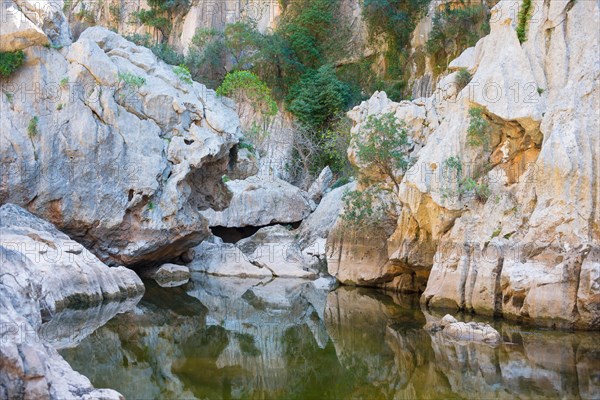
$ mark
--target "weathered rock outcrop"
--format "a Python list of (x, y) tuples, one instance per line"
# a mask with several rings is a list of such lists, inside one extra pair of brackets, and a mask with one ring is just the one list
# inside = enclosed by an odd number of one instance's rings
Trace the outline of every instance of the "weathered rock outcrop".
[(0, 13), (2, 20), (0, 27), (0, 52), (5, 52), (21, 50), (31, 46), (51, 44), (58, 47), (62, 47), (71, 43), (71, 35), (67, 20), (62, 12), (62, 1), (47, 1), (39, 2), (27, 0), (5, 0), (0, 7)]
[[(171, 29), (165, 41), (174, 46), (178, 50), (187, 54), (188, 48), (197, 29), (211, 29), (222, 31), (227, 24), (242, 21), (254, 21), (259, 31), (264, 32), (274, 27), (278, 21), (281, 11), (280, 2), (267, 0), (254, 0), (246, 2), (223, 0), (193, 0), (184, 6), (175, 7), (170, 16)], [(70, 4), (66, 7), (70, 22), (76, 30), (94, 25), (109, 27), (124, 35), (137, 33), (154, 35), (162, 38), (162, 31), (138, 23), (134, 13), (144, 10), (151, 10), (146, 1), (136, 2), (121, 2), (117, 0), (112, 0), (100, 3), (90, 0), (84, 0)]]
[[(325, 272), (324, 265), (326, 254), (325, 242), (330, 230), (335, 223), (342, 207), (342, 195), (356, 186), (354, 182), (328, 192), (313, 213), (303, 220), (299, 228), (292, 230), (280, 225), (263, 227), (250, 237), (241, 240), (234, 244), (224, 243), (222, 239), (215, 236), (203, 242), (194, 249), (194, 259), (190, 264), (190, 269), (222, 276), (276, 277), (291, 277), (314, 278), (321, 272)], [(269, 213), (268, 208), (262, 213)]]
[(222, 209), (228, 205), (230, 194), (220, 179), (227, 169), (230, 149), (240, 137), (239, 120), (228, 99), (217, 98), (214, 92), (195, 82), (187, 83), (175, 74), (172, 67), (158, 60), (149, 49), (137, 46), (105, 28), (93, 27), (84, 32), (76, 43), (59, 51), (51, 48), (28, 47), (26, 64), (3, 85), (3, 91), (13, 95), (1, 97), (0, 165), (3, 173), (0, 188), (0, 203), (12, 202), (20, 205), (55, 224), (108, 263), (125, 265), (171, 261), (209, 235), (207, 222), (198, 212), (207, 208)]
[(296, 187), (278, 178), (264, 179), (259, 176), (253, 176), (243, 180), (230, 181), (225, 184), (233, 194), (228, 208), (221, 211), (210, 209), (203, 211), (202, 215), (207, 218), (211, 227), (217, 226), (230, 227), (263, 226), (275, 223), (291, 223), (301, 221), (310, 214), (314, 206), (311, 202), (307, 193)]
[(20, 50), (35, 45), (45, 45), (49, 43), (48, 37), (38, 26), (26, 17), (13, 1), (4, 1), (0, 7), (0, 15), (2, 15), (2, 23), (0, 26), (0, 52), (8, 52)]
[[(106, 301), (139, 297), (130, 307), (134, 305), (143, 291), (142, 282), (133, 271), (123, 267), (109, 268), (82, 246), (59, 231), (51, 224), (36, 217), (18, 206), (8, 204), (0, 207), (0, 255), (2, 267), (0, 274), (0, 320), (2, 327), (0, 346), (0, 396), (4, 398), (17, 398), (23, 395), (33, 398), (120, 398), (119, 394), (111, 390), (98, 390), (93, 388), (88, 379), (73, 370), (58, 354), (54, 346), (62, 339), (54, 335), (48, 336), (43, 333), (56, 332), (51, 329), (41, 330), (43, 320), (50, 320), (60, 310), (70, 306), (97, 305)], [(105, 321), (123, 309), (117, 307), (108, 315), (103, 314)], [(75, 331), (70, 331), (70, 341), (76, 340)]]
[[(474, 77), (464, 89), (456, 85), (456, 71), (443, 79), (432, 97), (408, 102), (392, 103), (379, 93), (349, 113), (358, 130), (368, 115), (392, 112), (409, 126), (415, 146), (411, 152), (415, 165), (404, 175), (397, 195), (401, 208), (395, 233), (379, 240), (381, 250), (369, 268), (380, 273), (366, 282), (353, 282), (409, 290), (423, 290), (423, 280), (429, 276), (422, 300), (429, 306), (469, 310), (553, 326), (596, 328), (600, 325), (600, 263), (597, 250), (600, 245), (598, 169), (600, 139), (596, 133), (600, 128), (596, 112), (599, 106), (597, 53), (600, 49), (598, 31), (584, 35), (578, 26), (597, 26), (599, 10), (597, 2), (533, 2), (537, 15), (527, 25), (527, 40), (521, 45), (517, 38), (513, 7), (521, 2), (502, 0), (492, 10), (490, 34), (464, 53), (451, 67), (468, 69)], [(360, 259), (366, 250), (345, 240), (338, 234), (329, 239), (335, 261), (341, 247)], [(469, 128), (473, 120), (485, 126), (484, 145), (470, 145)], [(356, 270), (350, 262), (339, 265), (340, 270)], [(406, 285), (402, 276), (412, 277), (411, 283)], [(469, 112), (474, 108), (481, 113), (479, 117)]]

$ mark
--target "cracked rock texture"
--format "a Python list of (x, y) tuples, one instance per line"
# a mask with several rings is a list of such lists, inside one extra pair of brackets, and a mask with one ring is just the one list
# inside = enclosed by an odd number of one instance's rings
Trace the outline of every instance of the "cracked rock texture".
[[(513, 0), (502, 0), (492, 10), (491, 33), (465, 52), (452, 64), (450, 69), (467, 68), (473, 79), (464, 89), (455, 85), (457, 72), (452, 72), (440, 81), (432, 97), (393, 103), (381, 92), (349, 112), (357, 133), (368, 115), (392, 112), (407, 124), (413, 144), (411, 151), (414, 167), (396, 177), (402, 180), (396, 195), (400, 210), (393, 232), (353, 232), (340, 221), (328, 239), (330, 271), (343, 282), (392, 288), (401, 291), (425, 291), (421, 299), (428, 307), (470, 310), (481, 314), (496, 315), (551, 326), (597, 329), (600, 325), (600, 194), (599, 189), (600, 125), (597, 111), (600, 107), (598, 55), (600, 47), (599, 30), (580, 27), (598, 27), (600, 13), (597, 1), (533, 1), (537, 16), (528, 23), (526, 42), (520, 44), (516, 34), (516, 22), (510, 8), (521, 3)], [(468, 145), (469, 109), (479, 107), (489, 127), (487, 147)], [(460, 157), (463, 178), (470, 177), (489, 188), (489, 194), (483, 198), (461, 187), (446, 165), (450, 157)], [(361, 165), (352, 146), (349, 155), (354, 164)], [(377, 246), (364, 247), (368, 240)]]
[(170, 66), (157, 59), (150, 50), (137, 46), (105, 28), (93, 27), (82, 33), (77, 42), (58, 50), (44, 47), (26, 48), (26, 64), (3, 84), (3, 90), (13, 95), (0, 98), (0, 163), (2, 174), (0, 185), (0, 203), (15, 203), (51, 222), (83, 244), (104, 261), (113, 265), (137, 265), (174, 260), (187, 249), (197, 244), (208, 235), (207, 221), (198, 212), (209, 208), (221, 209), (227, 206), (231, 195), (220, 179), (227, 169), (230, 150), (240, 137), (239, 119), (228, 99), (217, 98), (213, 91), (198, 83), (187, 83), (179, 79)]

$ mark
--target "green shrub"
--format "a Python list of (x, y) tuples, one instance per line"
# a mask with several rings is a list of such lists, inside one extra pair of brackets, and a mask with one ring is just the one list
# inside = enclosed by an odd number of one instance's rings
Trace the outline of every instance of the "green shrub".
[(527, 30), (528, 24), (531, 17), (532, 10), (532, 0), (523, 0), (518, 14), (518, 22), (516, 30), (518, 38), (521, 44), (526, 40)]
[(35, 137), (38, 133), (38, 127), (39, 119), (37, 116), (33, 116), (35, 117), (32, 117), (28, 125), (27, 129), (29, 137), (31, 138)]
[(459, 91), (463, 89), (469, 84), (472, 79), (472, 77), (468, 70), (464, 68), (461, 68), (458, 72), (456, 78), (456, 82), (458, 86)]
[(246, 142), (243, 138), (239, 141), (238, 146), (238, 148), (241, 149), (245, 149), (249, 151), (251, 153), (255, 155), (257, 154), (256, 151), (256, 149), (252, 143)]
[(201, 82), (209, 87), (214, 88), (218, 87), (222, 81), (226, 73), (225, 65), (226, 61), (226, 50), (225, 48), (223, 34), (213, 29), (205, 28), (198, 28), (195, 33), (192, 39), (188, 50), (188, 54), (185, 60), (185, 64), (189, 69), (194, 80)]
[(486, 201), (491, 195), (491, 191), (487, 183), (480, 183), (471, 177), (467, 177), (459, 182), (459, 186), (458, 193), (461, 196), (468, 194), (474, 194), (478, 200), (482, 201)]
[(222, 178), (222, 182), (224, 183), (226, 183), (232, 180), (226, 175), (223, 175)]
[(278, 28), (279, 33), (287, 40), (290, 49), (301, 64), (308, 68), (316, 69), (322, 65), (328, 51), (328, 47), (331, 43), (331, 39), (334, 33), (335, 21), (335, 14), (338, 4), (338, 0), (295, 0), (289, 4)]
[(444, 161), (444, 166), (446, 169), (446, 173), (449, 173), (453, 175), (452, 177), (455, 178), (460, 178), (462, 175), (462, 163), (461, 159), (457, 156), (451, 156)]
[(343, 186), (349, 183), (350, 183), (350, 177), (343, 177), (341, 178), (340, 178), (336, 181), (335, 181), (331, 187), (331, 189), (335, 189)]
[(173, 67), (173, 72), (177, 75), (178, 79), (185, 83), (190, 84), (192, 84), (192, 80), (190, 70), (183, 64), (181, 64), (178, 66)]
[(188, 8), (189, 4), (188, 0), (148, 0), (147, 4), (151, 9), (142, 9), (132, 13), (132, 17), (139, 23), (156, 28), (161, 32), (164, 40), (168, 37), (172, 29), (172, 21), (174, 18), (174, 14), (178, 12), (183, 12)]
[(20, 51), (10, 52), (0, 52), (0, 78), (5, 78), (9, 76), (22, 66), (25, 60), (25, 54), (21, 49)]
[(347, 192), (343, 195), (344, 211), (342, 215), (342, 219), (354, 227), (377, 224), (377, 222), (383, 219), (383, 215), (387, 212), (385, 205), (376, 200), (379, 193), (379, 189), (373, 186), (361, 191), (351, 191)]
[(265, 116), (273, 116), (279, 111), (276, 103), (272, 98), (270, 90), (262, 80), (250, 71), (236, 71), (226, 75), (223, 82), (216, 91), (218, 95), (225, 96), (230, 96), (234, 98), (238, 101), (249, 101), (253, 106), (254, 110)]
[(470, 146), (482, 146), (486, 151), (488, 148), (490, 143), (491, 125), (485, 118), (483, 108), (479, 107), (471, 107), (469, 110), (470, 121), (467, 133), (467, 144)]
[(257, 53), (261, 52), (262, 36), (258, 31), (256, 25), (253, 21), (239, 21), (226, 26), (223, 34), (224, 38), (224, 46), (232, 57), (236, 67), (244, 68), (246, 65), (250, 65), (257, 57)]
[(406, 152), (406, 147), (409, 143), (407, 134), (407, 130), (403, 122), (397, 120), (393, 112), (380, 115), (372, 115), (368, 118), (356, 140), (357, 154), (360, 161), (369, 165), (369, 167), (374, 168), (381, 174), (390, 178), (398, 190), (399, 182), (397, 176), (398, 170), (405, 171), (409, 166), (409, 158)]
[(123, 83), (127, 87), (133, 89), (138, 89), (144, 85), (145, 83), (145, 78), (139, 76), (131, 73), (129, 72), (125, 72), (123, 73), (119, 72), (118, 75), (119, 81)]

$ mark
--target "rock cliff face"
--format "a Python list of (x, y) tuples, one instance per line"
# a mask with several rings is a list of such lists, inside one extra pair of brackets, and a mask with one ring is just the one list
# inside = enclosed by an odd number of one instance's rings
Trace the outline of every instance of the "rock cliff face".
[[(465, 88), (458, 86), (456, 71), (441, 80), (433, 96), (409, 102), (393, 103), (381, 92), (349, 113), (357, 133), (368, 115), (391, 112), (407, 123), (414, 144), (411, 153), (415, 165), (404, 174), (397, 197), (401, 209), (394, 233), (372, 237), (380, 250), (366, 249), (351, 239), (356, 233), (345, 233), (341, 222), (333, 229), (339, 232), (330, 236), (330, 271), (348, 283), (374, 285), (409, 291), (424, 291), (422, 301), (428, 306), (471, 310), (477, 313), (498, 315), (553, 326), (596, 328), (600, 326), (600, 200), (598, 163), (600, 158), (598, 66), (599, 37), (596, 28), (584, 34), (581, 26), (597, 27), (600, 13), (597, 2), (533, 2), (534, 15), (527, 25), (527, 39), (522, 45), (517, 38), (515, 7), (521, 2), (502, 0), (492, 10), (491, 33), (465, 52), (450, 65), (450, 71), (465, 67), (473, 76)], [(484, 145), (473, 145), (471, 135), (477, 122), (484, 127)], [(369, 260), (358, 268), (353, 259)], [(350, 158), (360, 164), (350, 149)]]
[[(186, 53), (197, 28), (212, 29), (222, 31), (226, 25), (243, 20), (251, 20), (255, 22), (258, 30), (264, 32), (275, 27), (281, 13), (280, 1), (264, 0), (236, 1), (223, 0), (190, 0), (185, 6), (175, 7), (170, 16), (171, 27), (166, 41), (180, 51)], [(98, 25), (112, 28), (124, 35), (137, 33), (142, 34), (148, 33), (162, 39), (162, 33), (157, 29), (144, 26), (136, 22), (134, 13), (151, 9), (147, 1), (123, 2), (112, 0), (101, 3), (89, 0), (69, 4), (68, 11), (69, 21), (78, 31), (93, 25)]]
[(26, 49), (27, 63), (2, 84), (0, 154), (2, 177), (0, 184), (0, 203), (12, 202), (20, 205), (55, 224), (108, 263), (130, 265), (173, 260), (208, 235), (207, 222), (198, 212), (207, 208), (222, 209), (228, 205), (230, 195), (220, 178), (227, 170), (230, 150), (240, 137), (239, 120), (229, 100), (217, 98), (214, 92), (195, 82), (189, 82), (174, 72), (173, 67), (158, 60), (150, 50), (133, 44), (107, 29), (95, 27), (84, 32), (76, 43), (61, 49), (32, 47)]
[[(34, 216), (22, 208), (10, 204), (0, 207), (0, 255), (2, 267), (0, 275), (0, 320), (2, 327), (0, 334), (0, 397), (5, 398), (48, 398), (54, 399), (75, 398), (96, 398), (119, 399), (120, 395), (112, 390), (98, 390), (93, 388), (88, 379), (73, 370), (58, 354), (55, 348), (65, 341), (72, 345), (82, 338), (78, 334), (83, 330), (89, 333), (119, 312), (135, 305), (144, 289), (141, 281), (134, 272), (123, 267), (109, 268), (79, 244), (60, 232), (51, 224)], [(68, 307), (95, 306), (113, 300), (112, 307), (95, 315), (91, 323), (65, 326), (53, 319), (57, 313)], [(114, 300), (133, 299), (123, 307)], [(85, 315), (84, 323), (91, 315)], [(61, 336), (61, 330), (68, 337)]]

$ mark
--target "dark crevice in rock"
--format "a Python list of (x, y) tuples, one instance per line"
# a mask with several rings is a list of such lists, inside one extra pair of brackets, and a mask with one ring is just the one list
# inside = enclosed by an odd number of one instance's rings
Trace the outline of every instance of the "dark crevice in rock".
[(504, 261), (504, 257), (499, 257), (497, 265), (494, 271), (495, 275), (494, 293), (495, 296), (494, 301), (494, 316), (498, 317), (502, 315), (502, 293), (501, 278)]
[[(229, 243), (234, 244), (241, 240), (252, 236), (261, 229), (266, 227), (273, 226), (282, 225), (275, 223), (272, 224), (261, 226), (230, 227), (218, 226), (211, 227), (210, 229), (213, 235), (221, 238), (225, 243)], [(291, 223), (285, 226), (291, 226), (291, 229), (297, 229), (300, 225), (302, 221)]]

